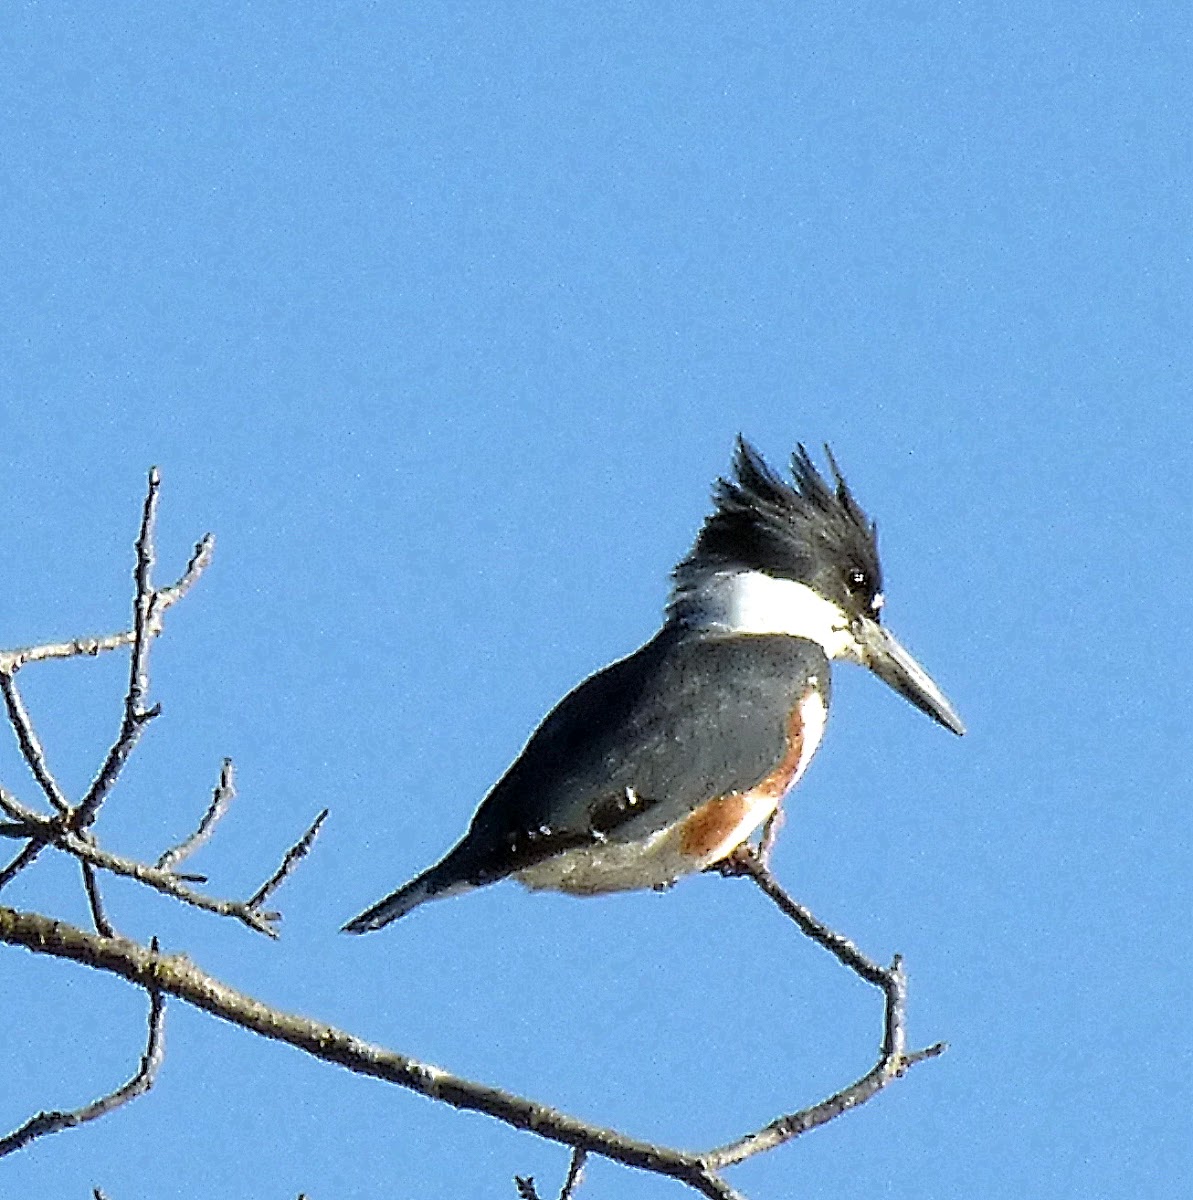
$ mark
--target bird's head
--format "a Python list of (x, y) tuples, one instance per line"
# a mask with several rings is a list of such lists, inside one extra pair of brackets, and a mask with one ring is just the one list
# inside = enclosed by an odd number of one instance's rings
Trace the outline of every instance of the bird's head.
[(667, 617), (684, 626), (722, 631), (727, 635), (779, 634), (818, 642), (829, 658), (859, 662), (935, 720), (958, 735), (965, 731), (958, 714), (928, 674), (881, 624), (884, 596), (875, 525), (860, 508), (829, 449), (825, 447), (833, 482), (821, 475), (802, 444), (792, 456), (790, 481), (773, 471), (752, 446), (739, 436), (731, 477), (718, 479), (714, 489), (714, 510), (704, 523), (689, 554), (675, 567)]

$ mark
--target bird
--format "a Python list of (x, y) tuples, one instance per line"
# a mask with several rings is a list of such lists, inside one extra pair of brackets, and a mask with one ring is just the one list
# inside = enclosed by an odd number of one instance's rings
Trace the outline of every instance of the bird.
[(831, 479), (820, 473), (803, 443), (791, 454), (789, 478), (772, 469), (753, 446), (738, 435), (730, 475), (715, 480), (712, 507), (687, 554), (674, 569), (662, 627), (644, 646), (587, 677), (550, 711), (478, 807), (463, 838), (441, 860), (343, 925), (351, 934), (380, 929), (429, 900), (457, 895), (512, 876), (529, 888), (586, 896), (637, 889), (668, 889), (678, 878), (722, 863), (767, 821), (803, 775), (823, 736), (830, 700), (832, 662), (860, 663), (940, 725), (960, 736), (966, 727), (937, 684), (881, 622), (884, 594), (876, 528), (856, 500), (827, 444), (825, 448)]

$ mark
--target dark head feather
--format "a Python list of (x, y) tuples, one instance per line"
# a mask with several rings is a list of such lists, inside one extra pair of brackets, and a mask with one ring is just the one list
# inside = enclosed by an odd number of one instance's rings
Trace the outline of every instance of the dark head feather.
[(875, 527), (857, 503), (827, 444), (825, 449), (833, 479), (832, 485), (820, 474), (802, 443), (791, 457), (791, 482), (773, 471), (754, 448), (739, 435), (734, 456), (732, 478), (719, 478), (713, 489), (714, 511), (705, 521), (689, 554), (676, 566), (669, 612), (682, 615), (685, 597), (698, 590), (703, 580), (718, 573), (752, 570), (804, 582), (848, 611), (877, 615), (874, 599), (881, 594), (882, 582)]

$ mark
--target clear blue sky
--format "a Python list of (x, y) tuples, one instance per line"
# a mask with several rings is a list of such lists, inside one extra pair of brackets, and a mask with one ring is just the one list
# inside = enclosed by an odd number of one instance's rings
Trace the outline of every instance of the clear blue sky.
[[(955, 740), (857, 668), (841, 667), (827, 740), (793, 799), (775, 867), (793, 892), (877, 957), (907, 956), (913, 1041), (949, 1040), (952, 1049), (862, 1111), (731, 1174), (749, 1197), (1131, 1197), (1179, 1194), (1193, 1169), (1188, 734), (1191, 509), (1190, 18), (1187, 5), (745, 4), (305, 5), (7, 5), (0, 21), (0, 419), (4, 448), (0, 642), (9, 645), (119, 627), (128, 608), (132, 541), (147, 467), (162, 467), (161, 577), (178, 570), (199, 533), (218, 534), (216, 565), (171, 621), (156, 656), (155, 695), (164, 706), (99, 827), (111, 847), (153, 858), (199, 814), (225, 754), (238, 764), (241, 799), (199, 861), (218, 893), (249, 892), (319, 807), (333, 810), (318, 850), (284, 892), (281, 943), (110, 884), (112, 917), (262, 998), (619, 1128), (686, 1146), (713, 1144), (827, 1093), (866, 1069), (880, 1035), (877, 998), (780, 921), (746, 884), (696, 878), (669, 892), (582, 902), (501, 886), (425, 909), (380, 935), (340, 937), (339, 923), (446, 850), (538, 718), (569, 686), (654, 632), (672, 563), (686, 550), (739, 429), (773, 459), (828, 440), (882, 533), (890, 624), (934, 673), (971, 728)], [(303, 1059), (172, 1004), (159, 1087), (116, 1116), (0, 1162), (3, 1196), (149, 1198), (512, 1197), (516, 1171), (557, 1188), (567, 1155), (534, 1139)], [(0, 1127), (93, 1097), (126, 1076), (141, 1050), (143, 998), (113, 981), (11, 950), (0, 953)], [(21, 677), (60, 779), (78, 794), (115, 729), (124, 663), (32, 669)], [(47, 859), (3, 899), (84, 920), (76, 873)], [(679, 1188), (596, 1163), (582, 1197), (674, 1198)], [(0, 777), (30, 802), (35, 792), (6, 743)]]

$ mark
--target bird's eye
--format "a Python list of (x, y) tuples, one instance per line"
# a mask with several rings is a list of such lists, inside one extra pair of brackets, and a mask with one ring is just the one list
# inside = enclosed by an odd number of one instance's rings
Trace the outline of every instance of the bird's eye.
[(851, 594), (857, 594), (868, 590), (869, 580), (865, 571), (857, 567), (851, 569), (847, 572), (846, 583), (848, 589)]

